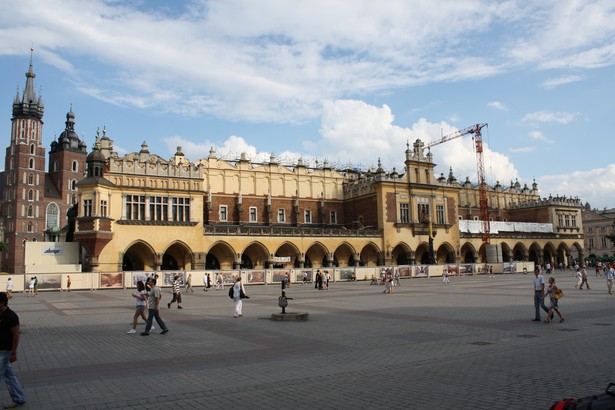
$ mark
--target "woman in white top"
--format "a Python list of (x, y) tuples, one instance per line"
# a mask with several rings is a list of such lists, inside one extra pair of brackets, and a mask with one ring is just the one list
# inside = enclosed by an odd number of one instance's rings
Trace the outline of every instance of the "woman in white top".
[[(144, 313), (146, 309), (147, 305), (147, 295), (143, 281), (137, 281), (137, 292), (131, 295), (137, 300), (135, 302), (136, 308), (133, 319), (133, 325), (131, 329), (126, 334), (132, 334), (136, 333), (136, 327), (138, 322), (138, 318), (142, 317), (144, 321), (148, 321)], [(152, 325), (152, 329), (154, 328)]]

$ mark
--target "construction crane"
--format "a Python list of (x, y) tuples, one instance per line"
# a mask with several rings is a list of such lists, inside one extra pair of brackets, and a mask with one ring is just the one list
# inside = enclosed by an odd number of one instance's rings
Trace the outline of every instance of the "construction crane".
[(479, 185), (479, 196), (480, 218), (483, 227), (482, 240), (483, 244), (487, 247), (490, 243), (490, 230), (489, 211), (485, 178), (483, 155), (483, 144), (481, 130), (487, 126), (486, 122), (485, 124), (477, 124), (444, 136), (438, 140), (430, 143), (425, 147), (429, 148), (469, 134), (473, 135), (474, 144), (477, 162), (477, 170)]

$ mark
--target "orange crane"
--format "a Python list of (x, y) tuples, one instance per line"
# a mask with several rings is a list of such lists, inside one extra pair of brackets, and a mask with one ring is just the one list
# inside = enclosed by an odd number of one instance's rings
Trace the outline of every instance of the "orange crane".
[(483, 144), (481, 130), (487, 126), (486, 122), (485, 124), (477, 124), (444, 136), (438, 140), (430, 143), (425, 147), (429, 148), (443, 143), (469, 134), (473, 135), (475, 149), (477, 161), (477, 170), (479, 185), (479, 195), (480, 217), (483, 229), (482, 240), (485, 246), (490, 244), (490, 231), (489, 210), (485, 177), (483, 155)]

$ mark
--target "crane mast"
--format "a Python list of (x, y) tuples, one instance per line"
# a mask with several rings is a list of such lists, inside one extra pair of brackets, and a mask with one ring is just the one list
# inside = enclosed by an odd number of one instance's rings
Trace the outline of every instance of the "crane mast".
[(487, 127), (487, 123), (474, 125), (447, 135), (425, 146), (429, 148), (469, 134), (473, 135), (474, 144), (477, 162), (477, 168), (479, 191), (479, 200), (480, 218), (483, 230), (482, 237), (483, 244), (490, 245), (490, 231), (489, 210), (484, 168), (483, 151), (482, 129)]

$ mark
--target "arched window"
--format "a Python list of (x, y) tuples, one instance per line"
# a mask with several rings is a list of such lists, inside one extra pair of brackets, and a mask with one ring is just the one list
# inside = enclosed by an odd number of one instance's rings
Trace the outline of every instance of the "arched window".
[(28, 222), (27, 228), (27, 232), (31, 233), (32, 231), (32, 222)]
[(34, 199), (34, 192), (31, 188), (28, 192), (28, 199), (29, 201), (33, 201)]
[(34, 169), (35, 167), (35, 162), (33, 158), (30, 158), (29, 161), (29, 167), (30, 169)]
[(71, 190), (76, 190), (76, 185), (77, 181), (75, 180), (71, 180), (70, 187), (71, 185)]
[(72, 170), (73, 172), (77, 172), (79, 171), (78, 162), (79, 161), (73, 161), (72, 164)]
[(46, 229), (48, 230), (54, 227), (55, 226), (59, 226), (59, 210), (58, 206), (54, 203), (50, 203), (47, 208), (46, 215)]
[(34, 174), (32, 173), (31, 172), (28, 176), (28, 183), (29, 185), (33, 185), (34, 183)]
[(30, 147), (30, 154), (35, 154), (35, 144), (31, 144)]
[(33, 205), (28, 205), (27, 212), (27, 216), (29, 217), (33, 217)]

